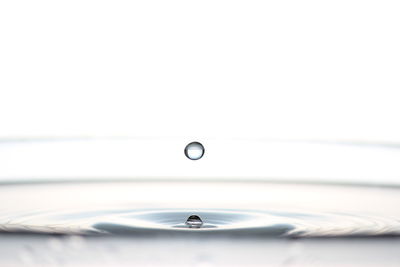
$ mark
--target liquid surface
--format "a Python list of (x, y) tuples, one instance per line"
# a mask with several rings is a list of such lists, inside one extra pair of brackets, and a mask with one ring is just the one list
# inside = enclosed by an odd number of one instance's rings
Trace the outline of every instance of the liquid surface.
[[(123, 183), (104, 183), (12, 185), (4, 185), (0, 187), (0, 231), (7, 232), (78, 234), (185, 235), (224, 236), (236, 235), (258, 237), (332, 237), (355, 236), (400, 236), (400, 190), (396, 188), (380, 188), (356, 186), (258, 183), (218, 182), (125, 182)], [(197, 218), (188, 219), (194, 215), (199, 216), (201, 224)]]

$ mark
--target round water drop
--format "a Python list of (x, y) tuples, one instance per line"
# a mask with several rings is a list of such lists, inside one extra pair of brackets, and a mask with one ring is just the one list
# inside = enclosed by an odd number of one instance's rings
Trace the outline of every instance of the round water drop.
[(199, 228), (201, 227), (203, 223), (201, 219), (198, 215), (193, 215), (189, 216), (185, 223), (187, 225), (191, 228)]
[(186, 146), (184, 151), (187, 158), (191, 159), (192, 160), (197, 160), (203, 157), (205, 151), (204, 147), (201, 143), (197, 142), (191, 142)]

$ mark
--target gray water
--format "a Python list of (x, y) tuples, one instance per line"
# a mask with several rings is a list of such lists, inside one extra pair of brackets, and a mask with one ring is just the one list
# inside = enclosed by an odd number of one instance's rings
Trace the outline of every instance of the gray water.
[[(224, 182), (153, 182), (87, 183), (73, 183), (17, 185), (4, 185), (0, 187), (0, 232), (47, 234), (116, 235), (151, 236), (155, 235), (208, 237), (229, 236), (245, 236), (261, 238), (272, 237), (336, 237), (373, 236), (400, 236), (400, 189), (387, 187), (381, 188), (362, 186), (256, 183)], [(194, 227), (187, 221), (193, 215), (198, 216), (202, 222)]]

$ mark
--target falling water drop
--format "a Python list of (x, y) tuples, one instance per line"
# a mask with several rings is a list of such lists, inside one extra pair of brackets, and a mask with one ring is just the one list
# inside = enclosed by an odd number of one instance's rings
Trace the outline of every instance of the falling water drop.
[(187, 158), (191, 159), (192, 160), (197, 160), (203, 157), (205, 151), (204, 147), (201, 143), (197, 142), (191, 142), (186, 146), (184, 151)]
[(199, 216), (197, 215), (193, 215), (189, 216), (185, 223), (187, 225), (191, 228), (200, 228), (202, 226), (203, 222)]

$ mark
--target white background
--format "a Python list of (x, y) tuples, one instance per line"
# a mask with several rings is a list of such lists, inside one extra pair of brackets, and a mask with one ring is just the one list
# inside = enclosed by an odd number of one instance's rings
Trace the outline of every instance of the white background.
[(300, 139), (348, 140), (390, 142), (400, 142), (399, 103), (400, 75), (400, 6), (398, 1), (377, 0), (373, 1), (340, 0), (330, 1), (223, 1), (219, 0), (205, 1), (110, 1), (73, 0), (69, 1), (6, 1), (0, 1), (0, 137), (47, 136), (100, 136), (104, 135), (200, 137), (250, 137)]

